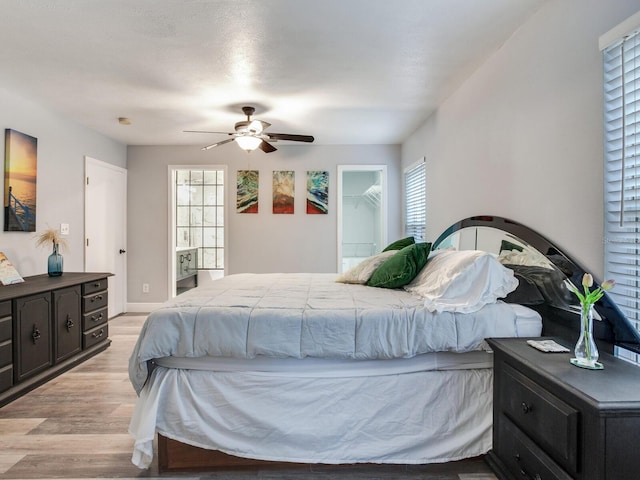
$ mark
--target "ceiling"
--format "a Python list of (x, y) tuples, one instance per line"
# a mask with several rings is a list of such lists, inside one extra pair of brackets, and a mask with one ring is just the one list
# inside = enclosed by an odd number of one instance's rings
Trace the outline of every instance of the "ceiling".
[[(272, 132), (314, 135), (318, 144), (399, 144), (415, 130), (441, 102), (541, 6), (542, 0), (77, 0), (0, 0), (0, 86), (16, 92), (118, 141), (131, 145), (202, 145), (225, 138), (217, 134), (183, 133), (187, 130), (233, 131), (233, 123), (244, 119), (242, 105), (256, 106), (256, 118), (272, 123)], [(118, 117), (128, 117), (133, 124), (126, 126), (118, 123)]]

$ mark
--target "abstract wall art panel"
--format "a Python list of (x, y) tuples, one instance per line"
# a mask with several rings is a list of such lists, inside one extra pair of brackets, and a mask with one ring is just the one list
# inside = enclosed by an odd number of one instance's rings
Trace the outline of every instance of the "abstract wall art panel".
[(255, 170), (239, 170), (237, 173), (237, 198), (236, 209), (237, 213), (259, 213), (259, 171)]
[(328, 195), (329, 171), (307, 171), (307, 193), (306, 210), (307, 214), (328, 214)]
[(4, 204), (5, 208), (4, 217), (4, 231), (13, 231), (34, 232), (36, 228), (36, 189), (37, 167), (37, 138), (28, 135), (11, 129), (5, 129), (5, 167)]
[(295, 175), (295, 171), (273, 171), (273, 214), (293, 214), (294, 212)]

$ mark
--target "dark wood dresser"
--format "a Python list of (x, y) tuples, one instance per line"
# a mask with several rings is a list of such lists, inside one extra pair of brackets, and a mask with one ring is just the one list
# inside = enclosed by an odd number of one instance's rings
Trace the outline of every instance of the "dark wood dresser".
[(572, 353), (543, 353), (531, 347), (522, 339), (489, 339), (488, 343), (494, 351), (494, 397), (493, 448), (486, 459), (501, 480), (525, 479), (538, 480), (637, 480), (640, 476), (640, 457), (638, 450), (640, 443), (640, 368), (607, 354), (600, 357), (605, 369), (597, 371), (578, 368), (569, 363)]
[(98, 353), (109, 346), (108, 331), (108, 286), (107, 279), (111, 273), (65, 273), (59, 277), (50, 277), (45, 274), (25, 278), (25, 283), (0, 286), (0, 407)]

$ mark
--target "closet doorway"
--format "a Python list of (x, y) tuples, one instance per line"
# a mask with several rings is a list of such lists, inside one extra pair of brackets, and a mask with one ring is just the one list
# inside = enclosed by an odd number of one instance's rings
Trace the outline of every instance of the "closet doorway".
[(386, 165), (339, 165), (338, 170), (338, 243), (337, 247), (338, 257), (337, 272), (344, 272), (361, 261), (365, 258), (381, 251), (387, 243), (387, 170)]

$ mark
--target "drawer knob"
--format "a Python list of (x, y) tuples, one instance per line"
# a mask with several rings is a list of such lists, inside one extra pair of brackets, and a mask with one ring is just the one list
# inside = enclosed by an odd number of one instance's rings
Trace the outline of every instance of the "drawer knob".
[(100, 282), (96, 282), (93, 284), (94, 288), (98, 288), (102, 285), (101, 284)]
[(74, 325), (74, 323), (70, 316), (71, 315), (67, 315), (66, 323), (66, 327), (68, 331), (72, 331), (71, 330)]
[(520, 470), (520, 473), (525, 479), (530, 480), (541, 480), (541, 478), (540, 474), (536, 474), (533, 477), (528, 474), (524, 468), (524, 467), (521, 456), (517, 453), (513, 456), (516, 461)]
[(32, 339), (34, 344), (35, 344), (37, 340), (41, 338), (41, 334), (36, 325), (34, 323), (32, 333)]
[(522, 402), (522, 410), (524, 414), (527, 414), (531, 412), (532, 411), (532, 407), (525, 402)]

